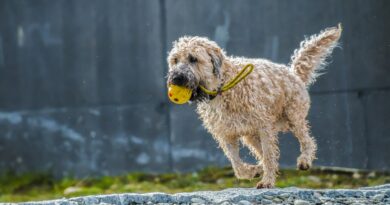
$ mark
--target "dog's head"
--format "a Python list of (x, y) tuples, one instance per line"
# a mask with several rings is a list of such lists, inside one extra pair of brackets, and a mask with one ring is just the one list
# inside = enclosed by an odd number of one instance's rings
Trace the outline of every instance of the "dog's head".
[(168, 75), (167, 83), (186, 87), (192, 90), (192, 95), (190, 100), (193, 101), (203, 100), (207, 96), (200, 90), (199, 85), (203, 86), (210, 90), (216, 90), (220, 84), (220, 77), (221, 69), (225, 55), (222, 49), (214, 42), (202, 37), (190, 37), (186, 36), (181, 38), (173, 43), (173, 47), (169, 54), (168, 59), (169, 70)]

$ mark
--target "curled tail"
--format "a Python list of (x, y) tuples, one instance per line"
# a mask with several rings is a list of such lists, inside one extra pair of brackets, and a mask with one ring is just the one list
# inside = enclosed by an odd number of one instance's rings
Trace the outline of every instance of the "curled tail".
[(300, 48), (295, 50), (294, 54), (291, 58), (291, 67), (293, 70), (301, 79), (306, 85), (312, 84), (320, 74), (317, 72), (323, 68), (326, 64), (325, 60), (331, 53), (334, 47), (337, 46), (337, 42), (341, 36), (342, 28), (340, 23), (337, 27), (328, 28), (317, 35), (313, 35), (309, 38), (301, 42)]

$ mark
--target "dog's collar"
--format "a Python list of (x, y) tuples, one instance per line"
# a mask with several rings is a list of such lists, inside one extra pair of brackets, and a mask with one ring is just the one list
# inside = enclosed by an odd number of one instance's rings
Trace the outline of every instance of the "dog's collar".
[(214, 99), (219, 95), (222, 93), (218, 93), (217, 95), (212, 95), (205, 93), (208, 97), (209, 102), (210, 101)]
[(219, 95), (223, 92), (228, 90), (234, 87), (235, 86), (245, 78), (253, 71), (254, 67), (254, 65), (252, 64), (247, 64), (234, 78), (224, 85), (224, 83), (221, 83), (220, 86), (218, 86), (217, 90), (209, 90), (202, 85), (199, 85), (200, 90), (206, 94), (207, 96), (208, 94), (209, 100), (211, 100), (215, 98), (215, 97)]
[(212, 90), (213, 94), (210, 94), (210, 92), (205, 92), (203, 88), (202, 90), (202, 86), (204, 89), (203, 83), (199, 83), (201, 84), (197, 87), (196, 91), (197, 90), (202, 97), (203, 95), (203, 98), (210, 101), (214, 99), (219, 95), (223, 93), (222, 92), (223, 81), (222, 81), (219, 86), (215, 89)]
[[(218, 95), (222, 94), (222, 90), (223, 84), (222, 82), (218, 87), (216, 91), (216, 94), (214, 95), (209, 94), (205, 92), (206, 96), (207, 94), (208, 98), (210, 101), (217, 97)], [(204, 92), (203, 90), (202, 90), (201, 88), (202, 92)]]

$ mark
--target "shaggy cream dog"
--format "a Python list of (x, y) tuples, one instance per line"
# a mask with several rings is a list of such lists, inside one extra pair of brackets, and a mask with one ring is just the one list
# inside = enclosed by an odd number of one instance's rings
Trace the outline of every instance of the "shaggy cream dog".
[[(277, 133), (291, 131), (299, 141), (301, 153), (297, 160), (297, 167), (301, 170), (306, 170), (311, 167), (316, 153), (316, 142), (310, 135), (308, 122), (306, 118), (310, 107), (310, 99), (308, 91), (308, 86), (315, 81), (319, 70), (324, 67), (326, 58), (332, 51), (341, 35), (341, 27), (327, 28), (319, 34), (310, 37), (302, 42), (300, 48), (296, 50), (289, 65), (277, 64), (264, 59), (253, 59), (229, 56), (214, 42), (202, 37), (183, 37), (173, 43), (173, 47), (168, 56), (169, 70), (167, 83), (186, 87), (194, 90), (190, 100), (197, 103), (197, 111), (204, 125), (219, 144), (232, 164), (236, 177), (242, 179), (250, 179), (262, 173), (262, 180), (257, 184), (257, 188), (269, 188), (274, 186), (278, 170), (279, 151)], [(210, 90), (219, 90), (226, 82), (235, 77), (240, 70), (249, 63), (253, 64), (255, 67), (252, 73), (230, 90), (220, 93), (216, 96), (210, 96), (204, 93), (198, 86), (202, 85)], [(247, 164), (239, 158), (239, 141), (249, 148), (258, 161), (256, 165)]]

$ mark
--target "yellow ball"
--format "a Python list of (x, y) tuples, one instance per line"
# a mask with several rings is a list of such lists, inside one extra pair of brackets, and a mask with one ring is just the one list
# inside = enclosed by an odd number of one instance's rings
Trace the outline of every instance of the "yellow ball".
[(168, 90), (168, 96), (170, 100), (174, 103), (178, 104), (182, 104), (186, 103), (190, 100), (192, 92), (192, 90), (185, 87), (174, 85), (169, 85)]

